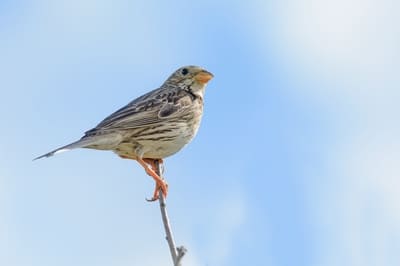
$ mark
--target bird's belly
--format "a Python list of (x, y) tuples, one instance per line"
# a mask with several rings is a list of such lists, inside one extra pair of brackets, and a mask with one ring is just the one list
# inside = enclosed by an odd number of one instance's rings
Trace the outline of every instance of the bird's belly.
[(166, 132), (164, 133), (143, 134), (134, 138), (129, 138), (119, 144), (117, 148), (114, 151), (120, 156), (134, 159), (138, 157), (159, 159), (160, 158), (165, 158), (174, 154), (180, 150), (193, 139), (197, 132), (199, 126), (199, 122), (191, 125), (184, 124), (176, 125), (172, 131), (169, 125), (164, 128), (157, 127), (157, 132)]
[(191, 129), (183, 128), (173, 136), (166, 136), (157, 140), (156, 139), (152, 140), (144, 140), (139, 143), (143, 146), (144, 155), (143, 153), (143, 158), (164, 158), (170, 156), (174, 154), (180, 150), (187, 144), (192, 140), (196, 133)]
[(147, 143), (145, 151), (143, 155), (144, 158), (165, 158), (170, 156), (176, 153), (184, 147), (188, 142), (180, 142), (175, 142), (155, 143)]

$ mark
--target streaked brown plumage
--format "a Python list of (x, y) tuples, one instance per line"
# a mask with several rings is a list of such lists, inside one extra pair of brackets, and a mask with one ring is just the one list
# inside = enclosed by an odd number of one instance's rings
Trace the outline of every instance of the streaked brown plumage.
[(86, 132), (80, 140), (52, 151), (35, 159), (52, 156), (59, 152), (76, 148), (87, 148), (101, 150), (112, 150), (123, 158), (136, 160), (144, 167), (146, 172), (156, 180), (156, 188), (152, 200), (157, 199), (159, 189), (167, 196), (167, 185), (164, 180), (157, 175), (154, 168), (154, 160), (161, 160), (177, 152), (193, 139), (199, 127), (203, 111), (203, 101), (204, 91), (208, 81), (214, 77), (211, 73), (197, 66), (186, 66), (177, 70), (166, 80), (162, 86), (134, 100), (127, 105), (107, 117), (94, 128)]

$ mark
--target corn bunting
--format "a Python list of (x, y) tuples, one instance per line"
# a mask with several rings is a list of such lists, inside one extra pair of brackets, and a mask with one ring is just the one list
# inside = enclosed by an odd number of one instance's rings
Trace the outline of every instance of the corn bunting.
[(176, 153), (192, 140), (198, 131), (203, 111), (203, 98), (206, 85), (213, 77), (211, 73), (197, 66), (186, 66), (177, 70), (164, 82), (160, 88), (151, 91), (136, 99), (107, 117), (94, 128), (86, 132), (82, 138), (77, 141), (40, 156), (35, 159), (52, 156), (60, 152), (77, 148), (85, 148), (101, 150), (111, 150), (122, 158), (136, 160), (145, 170), (147, 174), (154, 178), (156, 185), (152, 200), (158, 199), (158, 192), (161, 188), (162, 193), (166, 197), (168, 188), (167, 184), (156, 170), (156, 161), (162, 163), (162, 159)]

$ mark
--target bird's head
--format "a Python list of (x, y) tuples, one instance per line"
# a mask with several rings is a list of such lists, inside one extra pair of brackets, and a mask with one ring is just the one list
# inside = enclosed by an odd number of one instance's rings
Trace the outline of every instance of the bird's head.
[(188, 88), (195, 94), (202, 96), (204, 92), (204, 88), (205, 88), (209, 80), (213, 79), (213, 74), (200, 67), (196, 66), (184, 66), (175, 71), (167, 80), (165, 83), (169, 85), (178, 86), (184, 89)]

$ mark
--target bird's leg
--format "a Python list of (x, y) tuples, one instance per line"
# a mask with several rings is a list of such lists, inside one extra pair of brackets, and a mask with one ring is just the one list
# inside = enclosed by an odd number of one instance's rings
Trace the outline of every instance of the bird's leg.
[[(147, 201), (153, 201), (158, 200), (159, 196), (159, 193), (160, 187), (164, 196), (165, 197), (166, 197), (168, 190), (168, 185), (164, 179), (160, 177), (157, 173), (158, 169), (155, 162), (158, 160), (160, 164), (164, 163), (162, 159), (150, 159), (146, 158), (144, 159), (140, 159), (136, 158), (137, 161), (142, 165), (148, 175), (154, 178), (156, 185), (153, 195), (153, 197), (149, 200)], [(119, 155), (121, 158), (126, 159), (135, 159), (124, 155)]]
[[(165, 179), (161, 177), (162, 174), (164, 170), (163, 167), (163, 160), (161, 159), (154, 159), (144, 158), (143, 161), (144, 161), (151, 166), (152, 170), (157, 174), (158, 174), (158, 170), (160, 170), (159, 176), (168, 189), (168, 185), (165, 180)], [(154, 191), (152, 199), (151, 199), (147, 201), (154, 201), (158, 199), (159, 197), (159, 193), (160, 187), (162, 190), (162, 188), (156, 181), (156, 186)], [(166, 197), (166, 194), (163, 193), (165, 197)], [(156, 163), (158, 160), (158, 165)], [(158, 167), (159, 164), (160, 168)]]
[[(164, 183), (168, 191), (168, 185), (165, 180), (161, 177), (163, 171), (162, 169), (160, 174), (158, 174), (158, 170), (159, 170), (158, 166), (163, 164), (163, 160), (161, 159), (154, 159), (144, 158), (143, 161), (150, 165), (152, 170), (161, 178), (162, 182), (161, 184), (156, 181), (156, 186), (153, 195), (152, 199), (148, 200), (149, 201), (154, 201), (158, 199), (159, 197), (159, 191), (161, 187), (161, 189), (165, 198), (166, 196), (166, 192), (165, 194), (162, 186), (163, 186)], [(151, 173), (147, 172), (150, 176), (152, 176)], [(158, 165), (156, 163), (158, 160)]]
[[(155, 190), (153, 196), (149, 201), (153, 201), (157, 200), (159, 196), (158, 197), (159, 190), (160, 188), (165, 198), (167, 196), (168, 188), (168, 186), (164, 179), (163, 179), (156, 173), (156, 169), (155, 160), (151, 159), (143, 159), (137, 158), (136, 160), (140, 163), (145, 170), (147, 174), (151, 176), (155, 180), (156, 184)], [(150, 166), (148, 164), (149, 162)]]
[(156, 162), (158, 160), (158, 163), (161, 167), (160, 166), (161, 170), (160, 176), (163, 172), (163, 161), (162, 159), (155, 159), (143, 158), (143, 162), (144, 161), (148, 164), (150, 165), (153, 170), (153, 171), (157, 173), (158, 169)]

